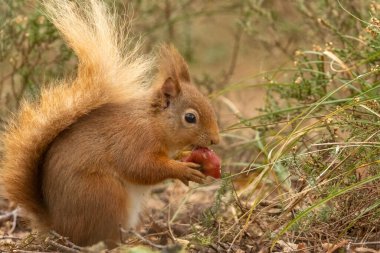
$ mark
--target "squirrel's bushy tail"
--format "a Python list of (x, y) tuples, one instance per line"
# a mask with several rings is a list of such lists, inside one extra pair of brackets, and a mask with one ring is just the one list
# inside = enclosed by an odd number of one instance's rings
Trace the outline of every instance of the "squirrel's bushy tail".
[(130, 41), (126, 41), (114, 16), (108, 12), (104, 4), (94, 0), (86, 1), (79, 3), (67, 0), (43, 0), (42, 2), (48, 16), (62, 34), (69, 45), (75, 52), (78, 57), (78, 75), (74, 80), (61, 82), (43, 89), (38, 102), (23, 102), (17, 115), (11, 121), (3, 137), (4, 150), (1, 177), (6, 197), (18, 204), (30, 214), (33, 221), (38, 225), (43, 225), (41, 217), (46, 215), (41, 187), (40, 164), (44, 153), (49, 145), (59, 133), (72, 124), (80, 117), (105, 104), (122, 102), (138, 94), (144, 89), (143, 85), (150, 74), (153, 59), (139, 56), (137, 47), (127, 50)]

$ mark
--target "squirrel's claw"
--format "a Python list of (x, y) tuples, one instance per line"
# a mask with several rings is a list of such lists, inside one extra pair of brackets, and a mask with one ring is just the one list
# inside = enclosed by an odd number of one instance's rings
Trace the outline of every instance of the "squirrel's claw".
[(184, 179), (182, 180), (187, 181), (187, 184), (184, 181), (185, 184), (186, 185), (188, 185), (188, 181), (192, 181), (201, 184), (203, 184), (206, 177), (203, 173), (196, 169), (200, 167), (200, 165), (193, 163), (185, 163), (186, 165), (187, 166), (185, 171), (184, 172)]

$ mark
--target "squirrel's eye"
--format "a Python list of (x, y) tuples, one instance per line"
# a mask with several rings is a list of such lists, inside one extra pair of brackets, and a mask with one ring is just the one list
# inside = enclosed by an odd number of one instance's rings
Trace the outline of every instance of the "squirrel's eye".
[(196, 123), (196, 116), (192, 113), (187, 113), (186, 112), (185, 117), (186, 122), (191, 123)]

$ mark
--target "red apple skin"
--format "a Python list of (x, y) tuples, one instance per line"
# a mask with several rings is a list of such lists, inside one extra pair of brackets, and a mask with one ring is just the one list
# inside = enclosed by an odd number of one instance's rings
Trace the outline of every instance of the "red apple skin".
[(183, 158), (181, 160), (185, 162), (192, 162), (201, 165), (201, 170), (206, 176), (210, 176), (215, 178), (217, 179), (221, 178), (221, 159), (217, 156), (215, 152), (205, 147), (198, 147), (192, 151), (190, 155)]

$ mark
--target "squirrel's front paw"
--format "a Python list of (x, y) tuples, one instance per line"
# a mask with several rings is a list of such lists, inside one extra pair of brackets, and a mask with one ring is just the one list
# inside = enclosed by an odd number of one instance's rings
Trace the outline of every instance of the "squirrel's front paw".
[(195, 163), (187, 162), (182, 162), (185, 168), (181, 169), (181, 177), (178, 178), (186, 185), (190, 184), (189, 183), (189, 181), (191, 181), (202, 184), (205, 181), (206, 177), (203, 173), (196, 169), (200, 168), (200, 165)]

